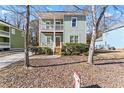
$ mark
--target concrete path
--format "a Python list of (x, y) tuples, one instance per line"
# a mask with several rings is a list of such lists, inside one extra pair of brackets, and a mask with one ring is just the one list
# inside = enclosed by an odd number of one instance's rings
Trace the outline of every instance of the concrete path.
[[(18, 61), (23, 60), (24, 60), (24, 52), (20, 52), (20, 53), (7, 56), (3, 57), (0, 58), (0, 68), (6, 67), (7, 66)], [(33, 54), (29, 53), (30, 56)]]

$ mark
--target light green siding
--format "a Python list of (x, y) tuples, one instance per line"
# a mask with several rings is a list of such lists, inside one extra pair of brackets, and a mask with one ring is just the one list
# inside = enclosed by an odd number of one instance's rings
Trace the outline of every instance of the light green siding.
[(24, 32), (14, 28), (15, 29), (15, 34), (12, 33), (12, 30), (13, 28), (11, 28), (11, 36), (10, 34), (11, 39), (10, 40), (11, 44), (11, 48), (24, 48), (24, 35), (23, 34)]
[(0, 42), (9, 42), (9, 38), (4, 37), (0, 37)]
[[(10, 44), (10, 48), (24, 48), (24, 36), (22, 36), (22, 32), (24, 32), (11, 25), (2, 21), (0, 21), (0, 31), (3, 31), (1, 30), (9, 32), (8, 36), (7, 37), (1, 34), (0, 38), (0, 42), (8, 42)], [(12, 29), (15, 29), (15, 34), (12, 34)], [(10, 38), (9, 36), (10, 33)]]
[(2, 24), (0, 24), (0, 30), (9, 31), (9, 27)]
[(0, 37), (0, 42), (4, 42), (4, 38), (2, 37)]
[[(65, 15), (64, 18), (64, 43), (70, 42), (70, 36), (75, 36), (75, 35), (79, 37), (78, 39), (79, 43), (86, 43), (86, 17), (82, 15), (73, 16), (69, 15)], [(77, 26), (76, 27), (72, 27), (71, 21), (72, 17), (76, 17), (77, 19)]]

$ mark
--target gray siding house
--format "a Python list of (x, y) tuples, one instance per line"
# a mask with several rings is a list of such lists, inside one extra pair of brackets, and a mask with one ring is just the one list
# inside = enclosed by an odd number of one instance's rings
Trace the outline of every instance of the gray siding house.
[(51, 48), (55, 53), (55, 48), (57, 48), (57, 47), (61, 49), (62, 45), (65, 43), (73, 42), (80, 43), (84, 43), (85, 45), (86, 41), (86, 15), (88, 15), (84, 12), (64, 12), (60, 11), (62, 12), (43, 12), (38, 14), (39, 16), (39, 45), (42, 46), (47, 46)]
[(116, 49), (124, 49), (124, 21), (120, 22), (119, 23), (114, 25), (110, 27), (106, 30), (105, 30), (100, 38), (96, 39), (96, 41), (95, 45), (96, 49), (113, 49), (111, 48)]

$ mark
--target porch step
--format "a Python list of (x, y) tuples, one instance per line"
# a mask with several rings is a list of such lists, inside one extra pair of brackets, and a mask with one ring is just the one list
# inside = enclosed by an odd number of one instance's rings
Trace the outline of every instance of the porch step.
[(61, 55), (61, 48), (60, 47), (56, 47), (55, 50), (55, 55)]

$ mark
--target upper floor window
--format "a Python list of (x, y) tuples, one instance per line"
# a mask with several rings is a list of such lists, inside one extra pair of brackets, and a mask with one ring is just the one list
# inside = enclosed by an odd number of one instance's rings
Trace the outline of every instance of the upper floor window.
[(46, 29), (50, 29), (51, 25), (51, 22), (50, 21), (46, 21)]
[(16, 35), (15, 34), (15, 29), (12, 29), (12, 34)]
[(72, 27), (76, 27), (77, 25), (77, 17), (72, 17), (71, 23)]

